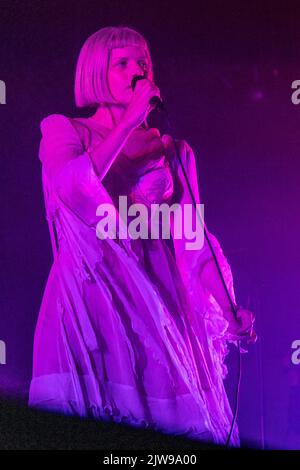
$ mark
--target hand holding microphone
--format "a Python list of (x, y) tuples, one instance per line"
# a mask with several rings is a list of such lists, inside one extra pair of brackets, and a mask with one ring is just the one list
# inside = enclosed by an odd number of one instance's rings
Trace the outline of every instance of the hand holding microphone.
[(132, 98), (124, 114), (123, 119), (126, 120), (130, 127), (135, 128), (139, 126), (143, 123), (147, 116), (152, 110), (158, 106), (163, 106), (160, 97), (160, 91), (158, 87), (152, 82), (144, 76), (137, 76), (133, 78), (131, 86), (132, 86), (133, 92)]
[[(163, 110), (164, 108), (163, 102), (162, 101), (160, 97), (160, 95), (155, 95), (151, 97), (149, 104), (156, 108)], [(139, 75), (140, 76), (135, 76), (132, 80), (131, 86), (134, 92), (137, 82), (141, 80), (145, 80), (147, 76), (143, 76)], [(158, 91), (159, 91), (157, 87), (156, 87)]]

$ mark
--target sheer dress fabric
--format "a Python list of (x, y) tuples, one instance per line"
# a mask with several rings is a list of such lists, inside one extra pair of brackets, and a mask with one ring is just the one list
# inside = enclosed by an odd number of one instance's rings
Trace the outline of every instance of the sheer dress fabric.
[[(212, 256), (206, 242), (200, 250), (185, 250), (185, 238), (168, 240), (101, 239), (97, 238), (96, 229), (99, 218), (96, 214), (97, 207), (104, 203), (113, 204), (118, 215), (118, 195), (127, 195), (130, 202), (147, 204), (166, 202), (183, 204), (192, 203), (179, 165), (163, 156), (151, 159), (141, 157), (134, 160), (120, 154), (104, 178), (100, 179), (89, 152), (109, 131), (92, 119), (76, 118), (55, 114), (44, 118), (41, 124), (42, 137), (39, 155), (42, 165), (42, 177), (46, 211), (54, 258), (43, 296), (37, 323), (34, 342), (33, 374), (28, 405), (56, 412), (110, 421), (126, 423), (133, 426), (150, 428), (166, 433), (223, 444), (226, 440), (231, 424), (232, 414), (223, 383), (227, 370), (224, 361), (230, 336), (226, 333), (228, 325), (216, 300), (200, 281), (200, 271)], [(199, 196), (195, 159), (192, 149), (184, 140), (179, 145), (181, 157), (198, 204)], [(215, 236), (208, 232), (231, 295), (235, 299), (231, 269)], [(239, 446), (238, 429), (235, 425), (231, 443)], [(122, 229), (122, 219), (116, 230)]]

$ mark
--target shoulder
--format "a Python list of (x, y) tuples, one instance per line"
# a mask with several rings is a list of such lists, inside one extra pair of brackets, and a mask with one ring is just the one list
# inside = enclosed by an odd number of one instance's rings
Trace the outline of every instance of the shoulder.
[(81, 135), (80, 128), (81, 125), (79, 119), (75, 118), (68, 117), (62, 114), (50, 114), (42, 119), (40, 123), (40, 129), (43, 137), (52, 136), (52, 135), (71, 138), (73, 140), (81, 140), (80, 135)]
[[(62, 114), (52, 114), (47, 116), (41, 121), (40, 126), (42, 137), (61, 137), (62, 139), (66, 139), (75, 143), (81, 144), (88, 147), (91, 141), (93, 132), (93, 128), (91, 129), (87, 118), (75, 117), (68, 117)], [(97, 135), (106, 135), (98, 129), (97, 129)]]
[(41, 136), (40, 149), (40, 154), (51, 151), (52, 152), (56, 151), (72, 153), (73, 156), (81, 153), (84, 146), (84, 143), (80, 133), (73, 123), (73, 118), (70, 118), (62, 114), (52, 114), (43, 118), (40, 123)]
[(58, 127), (64, 127), (75, 128), (79, 126), (84, 126), (84, 123), (85, 119), (83, 118), (74, 118), (68, 117), (62, 114), (50, 114), (42, 119), (40, 123), (40, 127), (42, 131), (46, 128), (53, 127), (53, 128)]
[(40, 128), (43, 138), (52, 136), (53, 135), (70, 135), (75, 137), (76, 132), (74, 126), (72, 126), (71, 119), (66, 116), (62, 114), (52, 114), (43, 118), (40, 123)]
[(58, 125), (65, 124), (69, 122), (69, 118), (64, 115), (60, 114), (52, 114), (45, 117), (41, 120), (40, 125), (41, 130), (45, 129), (45, 128)]

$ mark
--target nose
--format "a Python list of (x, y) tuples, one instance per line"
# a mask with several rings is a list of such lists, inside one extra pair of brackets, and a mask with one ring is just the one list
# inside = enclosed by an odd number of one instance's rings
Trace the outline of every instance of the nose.
[(136, 76), (140, 76), (145, 74), (145, 72), (144, 67), (140, 65), (135, 61), (132, 62), (131, 73), (131, 80)]
[[(133, 59), (131, 62), (129, 72), (130, 87), (132, 88), (132, 83), (134, 78), (137, 77), (145, 76), (145, 72), (144, 67), (143, 67), (137, 63), (137, 61)], [(135, 88), (134, 86), (133, 88)], [(135, 84), (136, 86), (136, 83)]]

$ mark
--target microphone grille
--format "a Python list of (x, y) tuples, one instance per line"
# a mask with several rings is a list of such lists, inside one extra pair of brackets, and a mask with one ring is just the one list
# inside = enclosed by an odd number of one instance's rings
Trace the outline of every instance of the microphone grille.
[(136, 85), (137, 81), (145, 79), (146, 77), (142, 75), (138, 75), (136, 76), (132, 79), (131, 84), (132, 90), (134, 90)]

